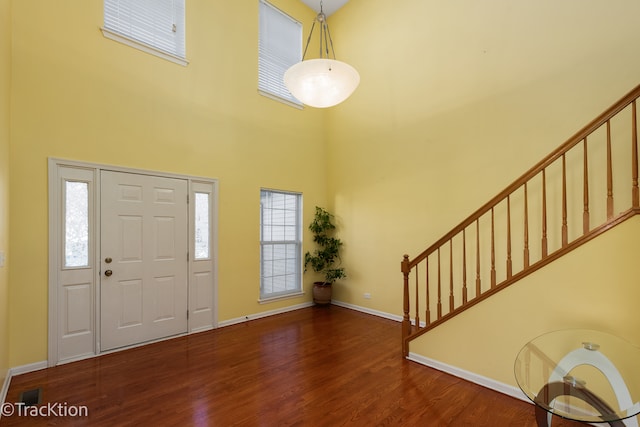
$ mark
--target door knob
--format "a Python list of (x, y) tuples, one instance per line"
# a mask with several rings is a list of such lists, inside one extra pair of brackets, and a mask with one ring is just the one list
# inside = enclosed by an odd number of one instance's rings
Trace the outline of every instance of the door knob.
[(104, 274), (105, 274), (105, 276), (109, 277), (113, 274), (112, 270), (106, 270)]
[(105, 263), (110, 263), (112, 262), (112, 258), (111, 257), (107, 257), (106, 259), (105, 257)]

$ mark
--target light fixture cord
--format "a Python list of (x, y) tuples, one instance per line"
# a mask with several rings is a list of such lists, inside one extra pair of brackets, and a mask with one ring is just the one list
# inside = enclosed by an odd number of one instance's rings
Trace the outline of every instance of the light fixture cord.
[[(326, 16), (325, 19), (324, 26), (326, 30), (325, 39), (325, 40), (327, 55), (327, 59), (329, 56), (329, 44), (331, 48), (331, 52), (333, 56), (333, 59), (336, 59), (333, 43), (328, 25), (326, 21)], [(329, 43), (326, 42), (327, 34), (328, 36)]]
[[(320, 54), (320, 58), (324, 58), (324, 51), (326, 51), (326, 57), (329, 58), (329, 47), (331, 48), (331, 52), (333, 56), (333, 59), (336, 59), (333, 43), (328, 25), (326, 16), (323, 11), (323, 3), (321, 0), (320, 5), (320, 13), (316, 17), (313, 22), (312, 27), (307, 40), (303, 54), (302, 61), (306, 57), (306, 53), (308, 49), (313, 32), (317, 21), (320, 25), (320, 35), (319, 44)], [(324, 44), (324, 50), (322, 49)]]
[(307, 50), (309, 46), (310, 41), (315, 27), (316, 19), (314, 19), (311, 30), (308, 37), (304, 51), (302, 59), (303, 61), (305, 57)]

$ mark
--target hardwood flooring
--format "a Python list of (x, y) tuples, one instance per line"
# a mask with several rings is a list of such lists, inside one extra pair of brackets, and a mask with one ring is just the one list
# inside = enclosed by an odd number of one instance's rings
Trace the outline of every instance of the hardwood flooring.
[[(0, 426), (127, 426), (436, 426), (535, 426), (534, 409), (532, 405), (404, 359), (400, 355), (400, 323), (336, 306), (307, 308), (194, 335), (186, 336), (18, 376), (12, 379), (5, 405), (17, 402), (22, 391), (42, 387), (42, 408), (52, 405), (59, 415), (86, 408), (88, 417), (57, 416), (40, 409), (45, 416), (24, 415), (2, 416)], [(554, 420), (554, 426), (580, 425), (566, 420)]]

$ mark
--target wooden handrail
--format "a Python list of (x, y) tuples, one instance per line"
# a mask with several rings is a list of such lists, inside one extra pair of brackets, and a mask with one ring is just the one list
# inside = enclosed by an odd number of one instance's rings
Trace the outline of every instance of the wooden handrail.
[[(481, 207), (413, 259), (405, 255), (400, 266), (404, 277), (404, 311), (402, 332), (403, 354), (408, 355), (408, 342), (413, 339), (566, 253), (633, 215), (640, 213), (640, 193), (638, 187), (638, 141), (636, 100), (640, 97), (640, 84), (597, 117)], [(629, 180), (632, 205), (618, 215), (614, 215), (613, 194), (613, 174), (611, 121), (629, 108), (631, 117), (631, 176)], [(602, 127), (606, 127), (606, 221), (594, 227), (591, 205), (595, 198), (590, 196), (591, 189), (589, 182), (593, 174), (589, 174), (588, 149), (593, 143), (591, 137), (587, 146), (587, 139)], [(582, 159), (582, 175), (581, 236), (570, 241), (568, 229), (568, 201), (567, 176), (569, 172), (566, 157), (570, 150), (582, 143), (583, 148)], [(562, 189), (561, 247), (549, 254), (548, 246), (549, 241), (547, 187), (548, 181), (547, 168), (561, 161), (562, 174), (560, 185)], [(541, 256), (538, 261), (530, 263), (529, 238), (529, 222), (531, 218), (529, 211), (529, 184), (535, 177), (541, 177)], [(511, 233), (512, 195), (522, 188), (524, 192), (523, 211), (524, 234), (523, 239), (523, 269), (515, 274), (512, 269), (512, 238)], [(506, 202), (506, 278), (498, 284), (496, 277), (496, 245), (495, 220), (494, 211), (502, 202)], [(481, 280), (481, 266), (480, 221), (485, 215), (490, 216), (490, 270), (490, 287), (483, 290)], [(475, 295), (469, 297), (467, 286), (467, 244), (466, 229), (475, 228), (476, 272)], [(448, 311), (443, 314), (441, 300), (440, 255), (442, 249), (449, 253)], [(437, 301), (433, 302), (429, 294), (429, 259), (431, 255), (437, 256)], [(462, 240), (462, 267), (454, 269), (453, 240), (460, 235)], [(461, 271), (462, 281), (460, 289), (462, 303), (455, 305), (455, 296), (457, 289), (454, 283), (454, 271)], [(410, 274), (415, 274), (414, 318), (412, 326), (410, 302)], [(420, 303), (418, 296), (425, 295), (425, 320), (420, 322)], [(425, 263), (423, 284), (418, 276), (418, 265)], [(436, 320), (431, 320), (431, 303), (437, 307)]]

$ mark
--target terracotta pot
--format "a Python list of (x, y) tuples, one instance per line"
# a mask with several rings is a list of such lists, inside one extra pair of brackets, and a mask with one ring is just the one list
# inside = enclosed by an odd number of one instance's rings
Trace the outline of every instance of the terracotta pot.
[(314, 282), (313, 291), (313, 300), (315, 304), (322, 305), (326, 305), (331, 303), (332, 287), (332, 283), (318, 282)]

